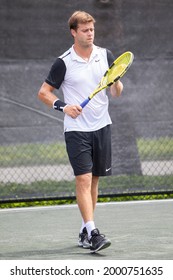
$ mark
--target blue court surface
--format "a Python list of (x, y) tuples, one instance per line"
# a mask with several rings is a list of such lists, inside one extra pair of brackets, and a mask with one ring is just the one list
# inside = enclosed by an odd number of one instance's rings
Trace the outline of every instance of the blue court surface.
[(77, 205), (69, 205), (45, 207), (20, 208), (0, 210), (0, 259), (5, 260), (93, 260), (173, 260), (173, 200), (154, 200), (152, 201), (121, 202), (111, 203), (98, 203), (95, 214), (95, 222), (100, 231), (110, 238), (112, 243), (110, 247), (95, 254), (91, 254), (88, 249), (79, 248), (77, 244), (79, 229), (81, 225), (81, 219)]

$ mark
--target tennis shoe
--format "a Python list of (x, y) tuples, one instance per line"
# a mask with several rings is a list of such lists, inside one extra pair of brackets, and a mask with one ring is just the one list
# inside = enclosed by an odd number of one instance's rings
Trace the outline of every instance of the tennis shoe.
[(101, 234), (100, 233), (98, 229), (95, 229), (91, 231), (90, 246), (90, 252), (93, 253), (97, 252), (98, 251), (106, 248), (110, 246), (111, 245), (111, 241), (108, 239), (106, 239), (105, 235)]
[(78, 246), (81, 247), (85, 248), (86, 249), (90, 248), (90, 243), (88, 239), (88, 234), (86, 228), (85, 226), (82, 232), (83, 233), (79, 233)]

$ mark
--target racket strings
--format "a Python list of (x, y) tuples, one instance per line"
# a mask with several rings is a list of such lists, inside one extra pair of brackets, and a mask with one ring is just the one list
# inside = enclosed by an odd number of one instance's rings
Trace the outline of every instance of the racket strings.
[(126, 55), (123, 55), (119, 57), (120, 58), (116, 60), (108, 70), (104, 77), (104, 83), (108, 85), (114, 82), (115, 81), (117, 81), (120, 77), (124, 75), (124, 74), (127, 70), (131, 64), (133, 60), (133, 57), (131, 53), (126, 53)]
[(115, 65), (115, 67), (113, 67), (110, 71), (107, 76), (107, 82), (108, 84), (112, 82), (119, 77), (121, 77), (122, 73), (124, 73), (125, 69), (126, 71), (127, 65), (125, 64), (121, 64), (119, 65)]

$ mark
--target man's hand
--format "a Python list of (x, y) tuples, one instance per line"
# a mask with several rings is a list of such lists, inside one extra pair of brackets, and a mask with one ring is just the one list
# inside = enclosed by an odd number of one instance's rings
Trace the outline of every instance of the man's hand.
[(63, 110), (65, 114), (66, 114), (71, 117), (75, 119), (76, 118), (80, 115), (82, 111), (82, 107), (79, 105), (66, 105)]
[(110, 88), (110, 92), (113, 97), (119, 97), (121, 94), (123, 90), (123, 85), (121, 81), (119, 80), (113, 84)]

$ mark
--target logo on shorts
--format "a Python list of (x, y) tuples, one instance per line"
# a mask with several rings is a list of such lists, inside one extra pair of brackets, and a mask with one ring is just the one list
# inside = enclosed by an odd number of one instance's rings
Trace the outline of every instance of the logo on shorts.
[(107, 173), (110, 169), (111, 171), (111, 167), (107, 169), (106, 170)]

